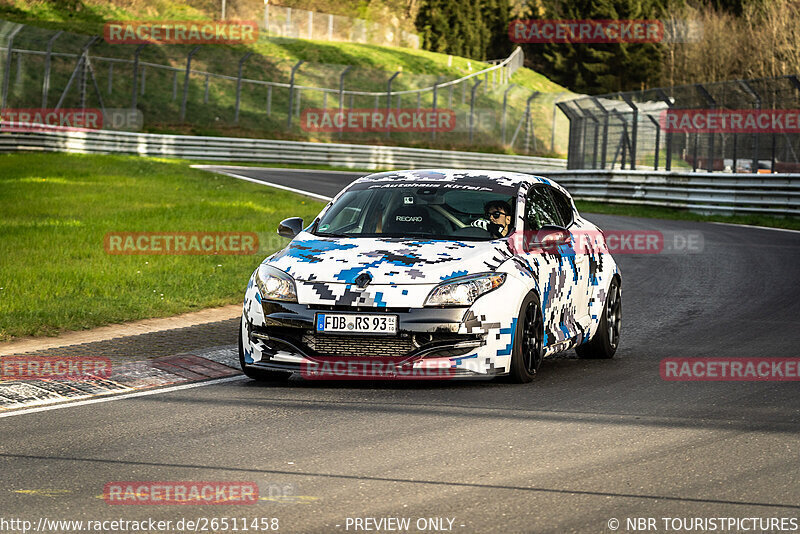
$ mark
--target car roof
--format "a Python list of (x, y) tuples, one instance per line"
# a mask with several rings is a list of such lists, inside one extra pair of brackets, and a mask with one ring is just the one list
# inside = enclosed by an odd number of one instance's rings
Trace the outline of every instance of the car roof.
[(531, 186), (539, 184), (550, 185), (570, 197), (569, 192), (551, 179), (540, 176), (518, 172), (475, 169), (412, 169), (405, 170), (382, 172), (367, 175), (354, 181), (351, 185), (373, 182), (405, 182), (424, 181), (461, 182), (473, 184), (485, 183), (491, 185), (516, 188), (521, 184), (527, 184)]
[(515, 187), (522, 183), (536, 184), (541, 183), (554, 186), (561, 189), (556, 183), (545, 177), (523, 173), (495, 170), (436, 169), (418, 169), (416, 170), (400, 170), (371, 174), (358, 179), (353, 183), (361, 183), (373, 181), (434, 181), (455, 182), (462, 181), (474, 183), (484, 181), (492, 184), (510, 187)]

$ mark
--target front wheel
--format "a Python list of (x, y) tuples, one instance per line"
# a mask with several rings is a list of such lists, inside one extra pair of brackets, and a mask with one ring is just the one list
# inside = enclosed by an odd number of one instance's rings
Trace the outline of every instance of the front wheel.
[(509, 377), (512, 382), (519, 383), (527, 383), (532, 381), (538, 370), (543, 360), (543, 322), (541, 309), (538, 297), (532, 292), (523, 301), (516, 326)]
[(575, 348), (577, 355), (582, 358), (603, 359), (609, 359), (613, 357), (617, 349), (620, 337), (621, 317), (621, 291), (619, 281), (615, 276), (611, 282), (597, 332), (590, 341)]

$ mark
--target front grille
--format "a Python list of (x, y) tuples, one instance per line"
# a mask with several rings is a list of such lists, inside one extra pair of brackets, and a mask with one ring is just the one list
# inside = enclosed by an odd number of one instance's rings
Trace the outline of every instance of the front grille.
[(371, 357), (398, 357), (403, 356), (415, 349), (410, 338), (406, 337), (371, 336), (349, 335), (342, 336), (307, 333), (302, 338), (303, 343), (319, 355), (324, 356)]

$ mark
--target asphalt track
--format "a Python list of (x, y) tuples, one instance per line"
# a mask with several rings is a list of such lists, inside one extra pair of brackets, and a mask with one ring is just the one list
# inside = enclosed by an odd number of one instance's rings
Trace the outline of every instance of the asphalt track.
[[(30, 519), (171, 519), (209, 517), (279, 517), (281, 532), (356, 532), (346, 518), (409, 517), (414, 533), (417, 518), (451, 518), (454, 532), (612, 532), (608, 525), (612, 517), (621, 521), (618, 532), (628, 532), (626, 518), (657, 518), (657, 531), (666, 532), (662, 518), (721, 517), (800, 518), (800, 389), (797, 382), (665, 382), (659, 375), (659, 360), (668, 357), (732, 356), (797, 357), (800, 344), (800, 233), (688, 222), (589, 215), (605, 229), (641, 229), (702, 233), (703, 252), (688, 254), (618, 255), (623, 277), (623, 335), (618, 355), (611, 361), (582, 361), (570, 353), (544, 362), (540, 375), (532, 384), (476, 383), (310, 383), (297, 380), (283, 387), (239, 379), (196, 388), (0, 418), (0, 517)], [(294, 497), (262, 501), (252, 506), (109, 506), (99, 497), (106, 482), (128, 480), (252, 481), (258, 483), (264, 497), (270, 485), (289, 486)], [(239, 168), (229, 172), (330, 196), (356, 175)]]

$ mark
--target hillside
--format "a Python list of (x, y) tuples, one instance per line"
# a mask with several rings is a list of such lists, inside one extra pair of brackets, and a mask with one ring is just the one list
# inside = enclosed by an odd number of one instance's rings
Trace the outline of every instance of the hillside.
[[(322, 141), (364, 142), (528, 153), (523, 143), (526, 127), (530, 127), (529, 153), (549, 153), (553, 103), (557, 95), (568, 91), (535, 72), (521, 67), (510, 80), (516, 86), (508, 93), (507, 142), (518, 132), (513, 147), (503, 146), (501, 112), (505, 87), (490, 75), (476, 93), (474, 137), (470, 144), (467, 124), (471, 90), (476, 78), (439, 92), (437, 106), (453, 108), (458, 118), (457, 130), (432, 136), (407, 133), (392, 133), (390, 139), (371, 133), (322, 134), (305, 131), (297, 124), (287, 127), (288, 88), (260, 83), (243, 83), (239, 121), (235, 124), (237, 62), (248, 52), (255, 54), (244, 62), (243, 79), (283, 85), (288, 82), (292, 66), (301, 59), (306, 62), (297, 72), (295, 83), (310, 89), (295, 92), (293, 102), (298, 123), (302, 109), (338, 106), (338, 93), (314, 91), (309, 88), (339, 89), (339, 76), (346, 66), (353, 66), (346, 76), (345, 89), (385, 94), (387, 81), (395, 71), (403, 71), (393, 82), (392, 92), (424, 88), (465, 76), (490, 66), (470, 60), (422, 50), (342, 42), (278, 38), (261, 34), (257, 42), (245, 46), (203, 45), (192, 58), (192, 75), (189, 80), (185, 121), (180, 120), (185, 64), (191, 45), (148, 45), (139, 57), (145, 69), (145, 91), (137, 97), (137, 106), (144, 115), (144, 131), (277, 138)], [(80, 0), (53, 2), (13, 0), (0, 8), (0, 19), (27, 24), (15, 39), (15, 48), (44, 51), (55, 30), (68, 31), (57, 39), (53, 52), (78, 53), (87, 36), (101, 34), (106, 20), (180, 20), (205, 19), (206, 11), (168, 0), (140, 0), (110, 4)], [(130, 107), (135, 45), (110, 44), (101, 40), (91, 47), (93, 69), (105, 107)], [(9, 90), (9, 107), (23, 108), (40, 105), (44, 58), (26, 54)], [(60, 97), (76, 63), (76, 58), (54, 57), (50, 101), (51, 105)], [(365, 108), (385, 105), (386, 98), (356, 95), (345, 99), (344, 107)], [(393, 106), (417, 107), (417, 94), (393, 98)], [(566, 152), (565, 129), (560, 121), (554, 152)], [(77, 83), (64, 98), (64, 107), (80, 105)], [(541, 92), (532, 103), (530, 124), (523, 118), (526, 102), (533, 91)], [(99, 106), (99, 100), (89, 84), (87, 106)], [(431, 91), (420, 96), (420, 107), (432, 107)]]

